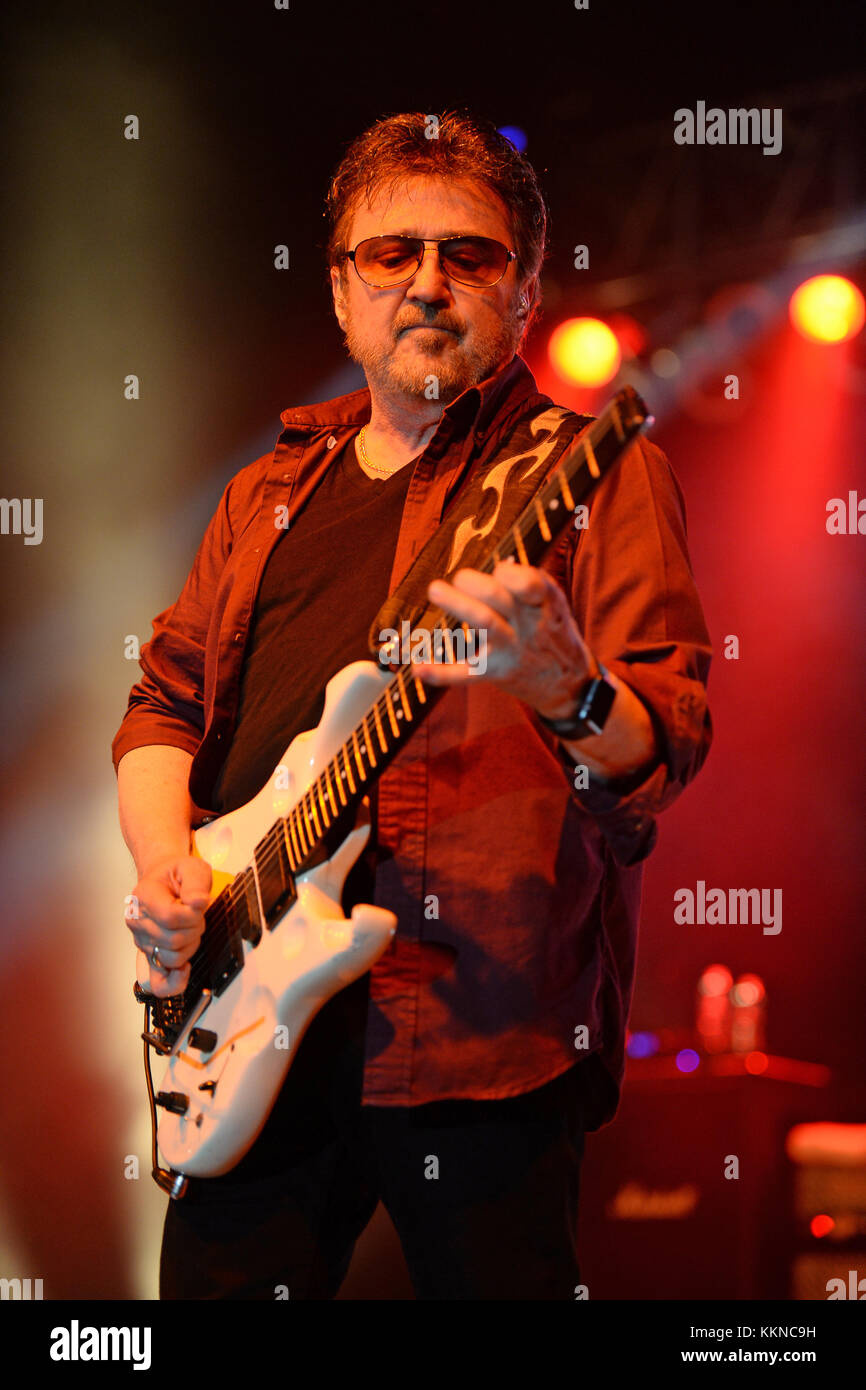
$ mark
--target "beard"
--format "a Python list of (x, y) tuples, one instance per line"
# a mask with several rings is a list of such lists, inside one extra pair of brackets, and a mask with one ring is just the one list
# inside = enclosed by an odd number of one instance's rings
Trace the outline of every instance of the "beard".
[[(451, 401), (469, 387), (483, 381), (511, 359), (519, 348), (525, 321), (518, 315), (516, 297), (507, 312), (489, 329), (468, 328), (454, 313), (433, 311), (419, 319), (417, 310), (404, 311), (391, 326), (391, 343), (367, 337), (348, 308), (344, 340), (350, 357), (361, 366), (372, 390), (389, 394), (403, 394), (411, 397)], [(432, 330), (408, 335), (420, 342), (410, 353), (399, 346), (408, 340), (400, 335), (408, 328), (422, 327)], [(435, 378), (436, 394), (431, 394), (431, 378)]]

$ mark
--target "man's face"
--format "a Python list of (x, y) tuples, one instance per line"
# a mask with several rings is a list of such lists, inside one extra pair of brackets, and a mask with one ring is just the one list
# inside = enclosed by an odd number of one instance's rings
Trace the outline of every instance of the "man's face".
[[(437, 378), (439, 400), (449, 401), (509, 361), (519, 345), (525, 319), (518, 314), (521, 290), (528, 296), (531, 279), (518, 284), (515, 260), (510, 262), (502, 280), (492, 287), (467, 287), (449, 279), (440, 266), (436, 249), (428, 246), (422, 265), (411, 279), (394, 287), (374, 288), (362, 282), (350, 262), (331, 271), (335, 311), (352, 357), (360, 364), (374, 393), (431, 398), (430, 377)], [(513, 235), (505, 206), (488, 188), (471, 181), (449, 181), (425, 176), (413, 178), (391, 195), (385, 193), (356, 208), (346, 243), (351, 250), (367, 237), (396, 233), (428, 239), (470, 234), (493, 238), (514, 250)]]

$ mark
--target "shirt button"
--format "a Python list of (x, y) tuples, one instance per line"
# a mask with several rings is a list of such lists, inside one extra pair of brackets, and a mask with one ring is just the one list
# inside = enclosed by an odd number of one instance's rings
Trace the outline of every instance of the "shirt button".
[(282, 477), (284, 481), (289, 481), (291, 477), (291, 473), (283, 473)]
[(243, 639), (243, 634), (238, 632), (234, 634), (233, 639), (234, 643), (239, 643)]
[(335, 436), (331, 435), (330, 434), (326, 442), (326, 446), (330, 451), (336, 445), (337, 441)]

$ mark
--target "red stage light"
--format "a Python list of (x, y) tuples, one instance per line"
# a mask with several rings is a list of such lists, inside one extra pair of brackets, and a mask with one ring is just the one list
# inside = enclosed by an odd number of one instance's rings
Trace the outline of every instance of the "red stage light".
[(613, 379), (620, 366), (622, 354), (617, 338), (608, 325), (598, 319), (584, 317), (567, 320), (560, 324), (551, 336), (548, 347), (549, 359), (554, 369), (563, 380), (571, 384), (590, 387), (601, 386)]
[(813, 341), (828, 343), (847, 341), (859, 333), (866, 319), (866, 304), (859, 288), (844, 277), (833, 275), (820, 275), (805, 281), (792, 295), (789, 305), (790, 319), (801, 335)]
[(759, 1051), (752, 1051), (746, 1055), (744, 1062), (745, 1070), (752, 1075), (759, 1075), (767, 1070), (769, 1062), (767, 1055), (763, 1052)]
[(821, 1214), (813, 1217), (810, 1223), (810, 1229), (813, 1236), (820, 1238), (828, 1234), (835, 1226), (835, 1221), (829, 1215)]
[(733, 978), (729, 969), (722, 965), (711, 965), (705, 970), (700, 978), (698, 987), (700, 993), (712, 997), (726, 996), (733, 985)]
[(733, 988), (732, 1001), (735, 1005), (749, 1007), (758, 1003), (764, 998), (766, 991), (762, 980), (754, 974), (745, 974), (740, 976)]

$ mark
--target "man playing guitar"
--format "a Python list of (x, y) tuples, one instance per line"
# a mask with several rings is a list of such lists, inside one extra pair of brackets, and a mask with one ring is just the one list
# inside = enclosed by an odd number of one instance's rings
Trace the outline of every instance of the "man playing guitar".
[[(261, 1135), (231, 1171), (195, 1180), (167, 1213), (161, 1264), (162, 1298), (333, 1298), (346, 1272), (355, 1242), (381, 1198), (396, 1226), (418, 1298), (572, 1299), (577, 1283), (576, 1212), (584, 1131), (610, 1121), (617, 1107), (635, 959), (642, 864), (656, 839), (656, 817), (700, 769), (712, 736), (704, 695), (711, 650), (688, 559), (681, 494), (663, 454), (643, 440), (596, 486), (587, 529), (571, 528), (543, 567), (501, 563), (490, 574), (469, 567), (429, 585), (430, 600), (486, 639), (486, 669), (432, 662), (414, 669), (426, 686), (451, 688), (381, 777), (371, 798), (372, 840), (347, 880), (342, 908), (371, 901), (397, 916), (396, 936), (372, 969), (333, 996), (310, 1023)], [(127, 923), (148, 964), (150, 992), (162, 1000), (185, 990), (212, 889), (210, 864), (190, 852), (191, 827), (244, 805), (264, 784), (289, 741), (321, 719), (324, 684), (350, 661), (369, 659), (368, 628), (464, 486), (515, 423), (548, 407), (518, 351), (538, 310), (547, 215), (532, 167), (492, 126), (449, 112), (429, 139), (429, 116), (410, 114), (385, 118), (351, 144), (330, 185), (328, 256), (335, 314), (368, 388), (333, 401), (286, 411), (277, 448), (230, 480), (178, 601), (158, 618), (114, 746), (123, 834), (136, 862), (138, 915)]]

